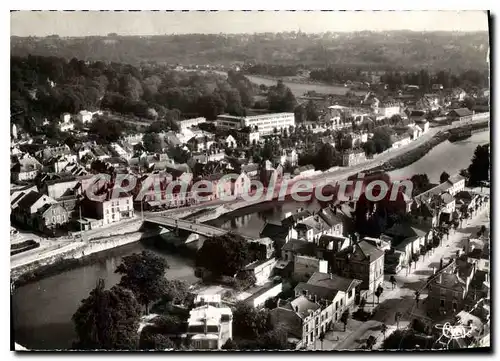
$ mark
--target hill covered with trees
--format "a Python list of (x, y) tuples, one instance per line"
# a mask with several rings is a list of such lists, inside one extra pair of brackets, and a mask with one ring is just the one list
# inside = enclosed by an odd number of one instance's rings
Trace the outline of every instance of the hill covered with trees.
[(244, 115), (247, 108), (254, 105), (253, 96), (259, 89), (240, 73), (230, 71), (227, 77), (212, 73), (178, 72), (159, 65), (148, 65), (136, 66), (119, 63), (89, 62), (74, 58), (69, 61), (63, 58), (37, 56), (11, 57), (11, 107), (12, 121), (28, 130), (39, 124), (29, 124), (33, 122), (41, 122), (45, 117), (49, 120), (58, 119), (63, 112), (74, 114), (81, 110), (90, 110), (101, 109), (152, 120), (196, 116), (203, 116), (209, 119), (215, 119), (217, 115), (226, 112), (235, 115)]
[(238, 34), (195, 34), (154, 36), (148, 37), (111, 35), (98, 37), (62, 38), (55, 36), (41, 38), (33, 37), (11, 37), (11, 54), (17, 56), (38, 55), (62, 57), (69, 60), (74, 57), (84, 60), (97, 60), (135, 64), (153, 61), (174, 64), (230, 64), (234, 62), (291, 65), (302, 65), (306, 67), (325, 67), (332, 65), (366, 66), (388, 70), (404, 70), (426, 67), (432, 70), (448, 69), (452, 71), (474, 69), (484, 70), (487, 66), (486, 61), (489, 43), (488, 32), (461, 33), (457, 32), (413, 32), (409, 31), (375, 32), (365, 32), (309, 34), (292, 32), (284, 33)]

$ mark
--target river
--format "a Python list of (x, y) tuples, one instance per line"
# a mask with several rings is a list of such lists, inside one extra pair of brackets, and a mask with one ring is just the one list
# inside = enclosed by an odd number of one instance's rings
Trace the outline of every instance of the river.
[[(119, 278), (114, 272), (122, 257), (146, 249), (142, 244), (137, 243), (105, 252), (100, 259), (23, 286), (16, 290), (12, 298), (13, 318), (16, 343), (17, 342), (28, 348), (59, 349), (70, 347), (75, 335), (71, 321), (71, 317), (82, 299), (88, 296), (91, 289), (95, 287), (97, 278), (104, 278), (108, 288), (118, 282)], [(432, 182), (437, 182), (442, 171), (446, 171), (450, 174), (457, 174), (459, 170), (468, 166), (477, 145), (489, 143), (489, 130), (475, 134), (469, 139), (457, 143), (444, 142), (437, 146), (421, 159), (406, 168), (390, 172), (392, 178), (405, 178), (417, 173), (426, 173)], [(280, 204), (270, 203), (242, 210), (229, 217), (219, 219), (218, 224), (227, 229), (236, 229), (245, 235), (257, 237), (267, 219), (279, 221), (286, 212), (293, 211), (300, 207), (312, 210), (320, 208), (317, 202), (305, 203), (285, 202)], [(170, 266), (166, 276), (172, 279), (182, 279), (192, 283), (195, 279), (192, 260), (163, 252), (155, 251), (166, 258)]]
[(465, 140), (453, 143), (446, 141), (436, 146), (425, 156), (416, 162), (404, 168), (388, 172), (392, 179), (397, 179), (408, 178), (415, 174), (427, 174), (431, 183), (438, 183), (441, 173), (444, 171), (451, 175), (458, 174), (461, 169), (469, 167), (474, 151), (478, 145), (482, 145), (490, 142), (490, 131), (483, 131), (474, 134), (469, 138)]

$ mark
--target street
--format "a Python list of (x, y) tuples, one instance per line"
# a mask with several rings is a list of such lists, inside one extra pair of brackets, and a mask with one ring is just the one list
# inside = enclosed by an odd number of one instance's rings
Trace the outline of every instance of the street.
[[(407, 276), (405, 268), (396, 275), (397, 286), (393, 289), (389, 280), (391, 275), (385, 275), (384, 290), (380, 298), (380, 302), (376, 308), (375, 313), (369, 321), (365, 322), (349, 319), (346, 332), (343, 331), (343, 324), (336, 324), (333, 332), (328, 332), (323, 343), (324, 349), (358, 349), (364, 346), (369, 336), (373, 336), (377, 339), (374, 349), (381, 347), (384, 337), (381, 332), (382, 323), (387, 326), (386, 337), (396, 330), (397, 326), (395, 319), (395, 313), (400, 312), (402, 316), (399, 322), (399, 329), (406, 328), (414, 318), (423, 319), (429, 318), (425, 309), (427, 293), (424, 287), (428, 277), (433, 274), (433, 267), (439, 268), (441, 257), (446, 265), (449, 259), (455, 257), (457, 250), (461, 250), (465, 243), (465, 239), (475, 232), (484, 224), (488, 229), (490, 223), (489, 212), (489, 201), (469, 220), (460, 229), (450, 231), (449, 239), (444, 238), (441, 246), (434, 249), (414, 265)], [(375, 306), (370, 296), (365, 307), (365, 311), (370, 311)], [(415, 300), (415, 290), (420, 291), (420, 301), (417, 307)], [(315, 348), (321, 350), (321, 342), (317, 340)]]

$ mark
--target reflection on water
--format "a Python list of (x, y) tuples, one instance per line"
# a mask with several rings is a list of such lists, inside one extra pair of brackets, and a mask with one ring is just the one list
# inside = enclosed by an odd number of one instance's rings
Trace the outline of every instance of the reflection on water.
[(280, 202), (272, 202), (248, 208), (234, 213), (230, 216), (222, 217), (214, 223), (225, 229), (231, 229), (246, 236), (253, 237), (260, 237), (260, 232), (267, 221), (272, 222), (280, 222), (287, 212), (295, 212), (299, 209), (306, 209), (312, 212), (320, 209), (320, 204), (314, 200), (310, 202), (295, 202), (291, 199), (290, 201)]
[[(90, 291), (95, 287), (97, 279), (104, 278), (107, 289), (119, 282), (120, 276), (114, 272), (123, 257), (143, 250), (148, 248), (140, 243), (136, 243), (106, 252), (99, 258), (91, 262), (66, 271), (23, 286), (15, 290), (12, 299), (14, 329), (15, 341), (28, 348), (57, 349), (70, 347), (75, 335), (71, 318), (78, 307), (82, 299), (88, 297)], [(171, 279), (181, 279), (191, 283), (195, 281), (194, 270), (194, 262), (190, 259), (185, 258), (162, 251), (151, 249), (157, 254), (166, 259), (169, 266), (167, 277)]]
[(453, 143), (446, 141), (438, 145), (422, 158), (416, 162), (404, 168), (389, 172), (392, 179), (410, 178), (413, 174), (427, 174), (432, 183), (438, 183), (440, 175), (444, 171), (451, 175), (458, 174), (460, 170), (469, 166), (475, 149), (478, 145), (487, 144), (490, 140), (490, 135), (489, 131), (485, 131), (474, 134), (466, 140)]
[[(60, 348), (70, 347), (74, 334), (71, 318), (83, 298), (87, 297), (90, 291), (95, 286), (97, 278), (105, 278), (107, 288), (119, 282), (119, 276), (113, 272), (123, 256), (142, 251), (145, 247), (139, 243), (101, 254), (96, 261), (22, 287), (17, 290), (12, 298), (15, 338), (19, 343), (29, 348)], [(436, 182), (443, 170), (451, 174), (457, 174), (459, 170), (468, 166), (477, 145), (487, 143), (489, 139), (489, 131), (475, 134), (465, 141), (455, 143), (443, 142), (421, 159), (408, 167), (390, 173), (393, 179), (397, 177), (405, 178), (417, 173), (427, 173), (432, 182)], [(257, 237), (266, 221), (279, 222), (287, 212), (296, 212), (300, 207), (312, 211), (319, 210), (320, 206), (315, 200), (310, 203), (287, 201), (285, 202), (272, 202), (251, 207), (221, 218), (212, 223), (227, 229), (232, 229), (246, 236)], [(170, 279), (183, 279), (192, 283), (195, 279), (192, 260), (158, 251), (157, 253), (166, 258), (170, 266), (167, 275)], [(191, 245), (194, 247), (201, 246), (202, 240)]]

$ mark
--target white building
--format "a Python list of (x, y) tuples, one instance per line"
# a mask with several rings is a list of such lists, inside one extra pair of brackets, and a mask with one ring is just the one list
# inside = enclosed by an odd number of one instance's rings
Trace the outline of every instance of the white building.
[(132, 146), (142, 142), (142, 139), (144, 135), (143, 133), (135, 133), (137, 134), (133, 134), (125, 135), (122, 137), (124, 141), (128, 143)]
[(60, 131), (65, 132), (67, 132), (74, 129), (74, 123), (70, 122), (67, 123), (63, 122), (59, 124)]
[(233, 148), (237, 148), (238, 146), (236, 141), (232, 135), (229, 135), (224, 141), (225, 145), (228, 147)]
[(383, 103), (379, 105), (378, 110), (378, 115), (382, 116), (383, 117), (389, 118), (400, 113), (401, 109), (399, 103), (394, 102), (391, 102), (387, 103)]
[(132, 156), (133, 155), (129, 153), (122, 148), (119, 144), (115, 143), (111, 143), (110, 145), (113, 150), (116, 154), (118, 156), (123, 158), (127, 160), (130, 160)]
[(199, 118), (195, 118), (183, 120), (177, 122), (179, 126), (180, 132), (184, 132), (185, 130), (206, 122), (206, 118), (202, 117), (197, 117)]
[(267, 114), (252, 116), (241, 117), (228, 115), (219, 115), (217, 118), (217, 126), (222, 128), (231, 129), (239, 129), (249, 127), (258, 131), (259, 135), (266, 135), (273, 134), (274, 130), (280, 131), (282, 129), (287, 129), (291, 126), (295, 127), (295, 117), (294, 113), (275, 113), (271, 114)]
[(258, 260), (247, 265), (244, 269), (245, 272), (249, 272), (254, 275), (256, 280), (255, 285), (261, 285), (267, 282), (271, 276), (274, 268), (277, 262), (276, 258), (272, 258), (267, 260)]
[(232, 310), (228, 307), (213, 306), (209, 303), (204, 303), (191, 310), (187, 324), (187, 333), (183, 336), (190, 340), (190, 346), (195, 349), (202, 350), (217, 349), (221, 349), (228, 339), (232, 339)]
[(258, 131), (252, 131), (248, 133), (248, 138), (249, 144), (258, 143), (260, 140), (260, 135)]
[(12, 130), (11, 135), (12, 133), (12, 138), (15, 140), (17, 140), (18, 136), (17, 128), (16, 124), (12, 124)]
[(350, 134), (350, 148), (357, 148), (357, 147), (361, 146), (362, 143), (366, 143), (368, 140), (368, 133), (362, 132), (364, 133), (354, 133)]
[(71, 117), (70, 113), (65, 113), (61, 114), (61, 121), (64, 123), (69, 123), (71, 119)]
[(91, 121), (93, 116), (93, 113), (86, 110), (83, 110), (79, 112), (78, 116), (77, 116), (80, 121), (85, 124)]
[(395, 149), (402, 147), (410, 143), (411, 141), (411, 139), (409, 135), (407, 134), (400, 134), (402, 135), (392, 136), (392, 148)]
[(296, 166), (298, 162), (298, 155), (295, 149), (287, 150), (285, 148), (280, 156), (276, 157), (275, 161), (280, 164), (284, 165), (288, 162), (292, 166)]
[(107, 198), (103, 201), (94, 201), (95, 206), (95, 210), (99, 219), (103, 219), (103, 225), (114, 223), (126, 218), (130, 218), (134, 216), (133, 200), (133, 196), (124, 196), (126, 197), (114, 198)]

